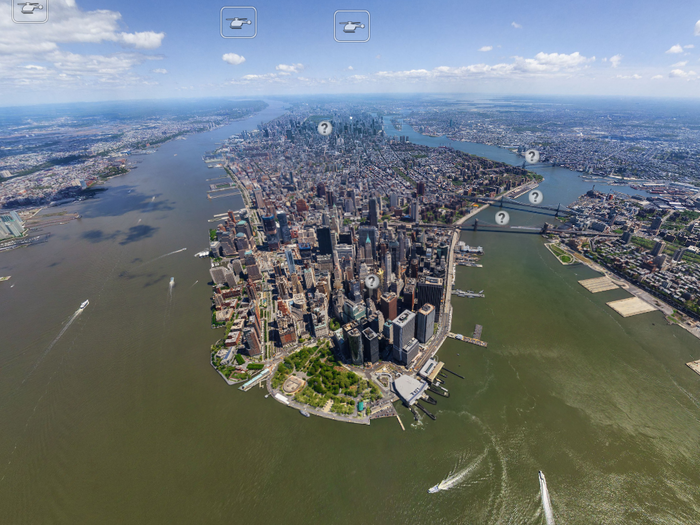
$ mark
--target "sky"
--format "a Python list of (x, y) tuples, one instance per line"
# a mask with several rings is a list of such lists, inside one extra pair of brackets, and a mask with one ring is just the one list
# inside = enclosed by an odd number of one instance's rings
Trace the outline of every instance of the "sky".
[[(336, 0), (295, 2), (266, 0), (251, 3), (257, 10), (257, 35), (253, 38), (221, 38), (220, 9), (233, 4), (203, 0), (150, 1), (146, 0), (36, 0), (47, 5), (37, 18), (49, 17), (45, 24), (18, 24), (13, 21), (11, 0), (6, 0), (5, 14), (0, 16), (0, 106), (87, 101), (166, 98), (364, 93), (469, 93), (490, 94), (700, 97), (700, 4), (692, 2), (538, 0), (446, 1), (441, 2)], [(368, 42), (340, 43), (333, 37), (344, 33), (336, 28), (335, 10), (368, 10), (370, 37)], [(241, 34), (252, 34), (253, 24), (242, 29)], [(239, 34), (224, 27), (224, 34)]]

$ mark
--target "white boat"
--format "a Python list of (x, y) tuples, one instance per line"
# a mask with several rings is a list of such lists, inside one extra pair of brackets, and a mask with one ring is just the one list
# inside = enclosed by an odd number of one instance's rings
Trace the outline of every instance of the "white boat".
[(170, 286), (173, 286), (174, 284), (174, 277), (171, 277), (170, 282)]
[(202, 251), (197, 253), (196, 252), (195, 257), (201, 258), (208, 257), (210, 253), (209, 251)]
[(307, 418), (311, 416), (310, 415), (307, 411), (303, 410), (299, 410), (300, 414)]
[(89, 300), (85, 300), (80, 306), (81, 311), (82, 310), (86, 308), (89, 304)]

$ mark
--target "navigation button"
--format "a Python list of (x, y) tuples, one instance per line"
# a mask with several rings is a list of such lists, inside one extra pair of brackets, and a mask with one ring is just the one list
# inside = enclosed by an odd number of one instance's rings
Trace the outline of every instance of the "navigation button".
[(35, 2), (27, 1), (19, 2), (16, 0), (12, 0), (12, 19), (14, 23), (21, 24), (42, 24), (47, 22), (49, 17), (49, 0), (43, 0), (40, 2)]
[(221, 8), (220, 13), (220, 33), (223, 38), (254, 38), (257, 34), (257, 11), (255, 7), (249, 6), (226, 6)]
[(337, 10), (334, 14), (334, 38), (337, 42), (344, 43), (361, 43), (369, 41), (370, 37), (370, 15), (369, 11), (363, 10)]

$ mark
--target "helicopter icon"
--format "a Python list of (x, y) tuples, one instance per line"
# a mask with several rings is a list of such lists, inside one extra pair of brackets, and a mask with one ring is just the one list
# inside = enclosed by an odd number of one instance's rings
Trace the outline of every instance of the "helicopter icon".
[(365, 25), (360, 22), (356, 22), (348, 21), (346, 22), (339, 22), (340, 25), (344, 25), (343, 32), (346, 33), (352, 33), (354, 34), (356, 29), (359, 27), (360, 29), (364, 29)]
[(40, 10), (44, 9), (44, 6), (38, 3), (34, 2), (24, 2), (16, 4), (22, 6), (21, 11), (22, 14), (26, 14), (33, 15), (35, 10)]
[(250, 25), (251, 25), (252, 22), (246, 18), (242, 18), (237, 17), (233, 18), (229, 18), (225, 19), (231, 21), (229, 27), (232, 29), (242, 29), (243, 24)]

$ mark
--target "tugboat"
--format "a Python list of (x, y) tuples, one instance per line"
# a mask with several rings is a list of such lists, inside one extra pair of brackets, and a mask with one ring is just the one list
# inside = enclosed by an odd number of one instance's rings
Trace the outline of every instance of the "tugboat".
[(299, 409), (300, 414), (307, 418), (311, 416), (310, 415), (306, 410), (301, 409), (300, 411)]
[(80, 306), (80, 310), (84, 310), (89, 304), (89, 300), (85, 300)]

